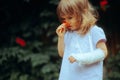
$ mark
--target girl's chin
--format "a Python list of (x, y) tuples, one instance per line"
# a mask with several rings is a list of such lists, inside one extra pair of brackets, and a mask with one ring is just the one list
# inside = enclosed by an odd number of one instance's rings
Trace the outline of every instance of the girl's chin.
[(74, 28), (70, 27), (66, 30), (73, 31), (78, 31), (80, 29), (78, 28)]
[(74, 31), (78, 31), (78, 29), (69, 28), (71, 29), (68, 30)]
[(76, 31), (78, 30), (72, 29), (68, 29), (68, 31)]

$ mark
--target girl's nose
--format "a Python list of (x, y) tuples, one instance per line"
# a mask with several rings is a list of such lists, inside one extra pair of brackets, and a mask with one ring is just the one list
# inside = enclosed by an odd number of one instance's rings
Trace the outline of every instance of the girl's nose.
[(70, 24), (66, 21), (64, 21), (63, 23), (68, 29), (70, 26)]

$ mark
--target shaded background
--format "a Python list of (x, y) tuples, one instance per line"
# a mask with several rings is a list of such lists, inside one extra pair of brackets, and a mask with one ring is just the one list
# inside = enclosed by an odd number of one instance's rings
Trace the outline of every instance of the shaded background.
[[(57, 4), (59, 0), (0, 0), (0, 80), (56, 80), (58, 79), (61, 60), (61, 59), (58, 55), (56, 45), (57, 47), (57, 36), (55, 32), (56, 28), (60, 24), (57, 18), (56, 11)], [(98, 11), (100, 16), (99, 20), (97, 24), (98, 25), (104, 29), (107, 39), (107, 43), (109, 54), (105, 61), (104, 68), (105, 66), (104, 75), (104, 80), (120, 80), (120, 68), (119, 70), (120, 64), (120, 38), (119, 23), (120, 15), (119, 17), (120, 11), (120, 1), (118, 0), (89, 0)]]

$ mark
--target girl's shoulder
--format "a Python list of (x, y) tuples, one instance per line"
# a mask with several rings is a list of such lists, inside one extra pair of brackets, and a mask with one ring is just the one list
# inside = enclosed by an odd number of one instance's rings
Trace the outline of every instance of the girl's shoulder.
[(95, 24), (92, 28), (91, 26), (90, 33), (90, 34), (95, 45), (96, 44), (97, 44), (98, 41), (102, 39), (102, 40), (106, 41), (106, 38), (105, 33), (102, 27), (100, 27), (96, 25)]
[(94, 35), (101, 34), (105, 34), (103, 28), (99, 26), (95, 25), (91, 27), (90, 32), (92, 34), (96, 34)]
[(103, 30), (102, 27), (95, 25), (91, 27), (90, 31), (99, 31)]

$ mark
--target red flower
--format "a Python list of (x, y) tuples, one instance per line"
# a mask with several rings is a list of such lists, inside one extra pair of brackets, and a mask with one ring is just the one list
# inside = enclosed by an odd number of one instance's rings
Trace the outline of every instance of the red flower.
[(69, 28), (70, 26), (70, 24), (68, 22), (64, 21), (63, 20), (63, 25), (64, 23), (65, 27)]
[(100, 2), (100, 6), (102, 10), (106, 10), (106, 5), (108, 5), (108, 1), (107, 0), (103, 0), (101, 1)]
[(25, 39), (24, 41), (22, 38), (17, 37), (16, 39), (16, 43), (23, 47), (27, 46), (26, 45)]

